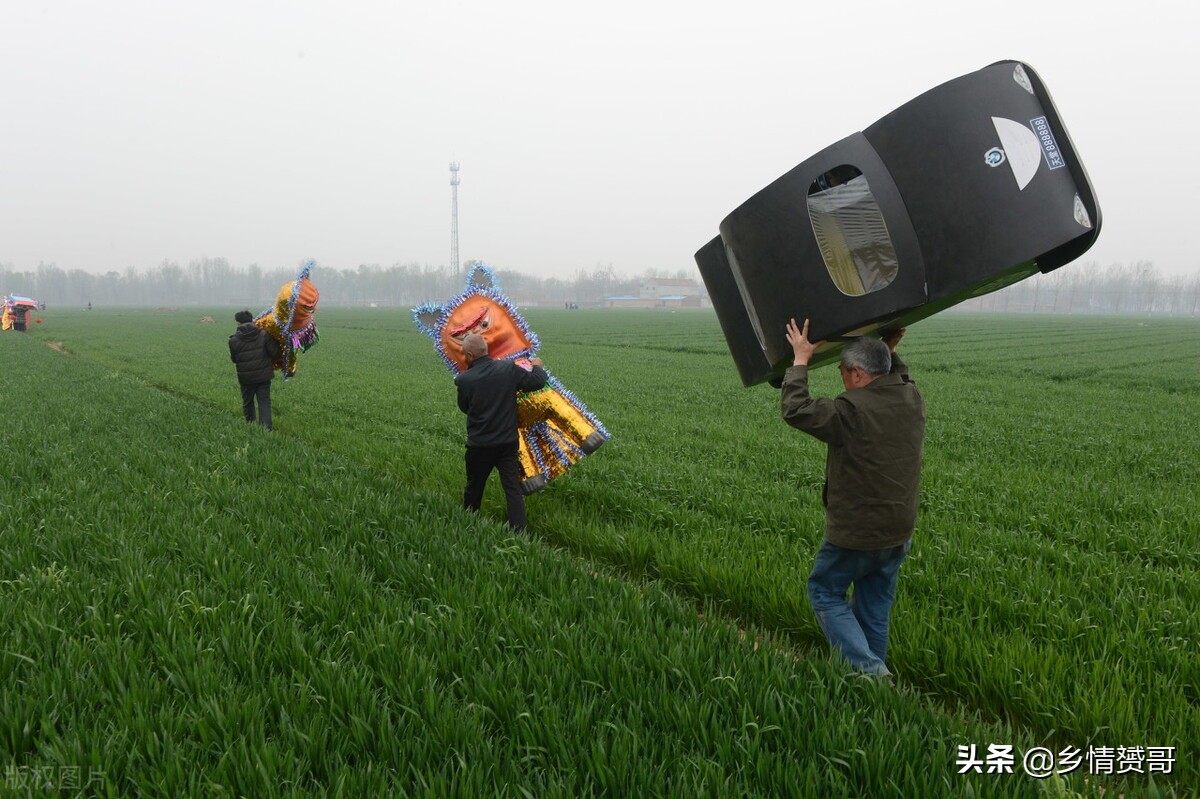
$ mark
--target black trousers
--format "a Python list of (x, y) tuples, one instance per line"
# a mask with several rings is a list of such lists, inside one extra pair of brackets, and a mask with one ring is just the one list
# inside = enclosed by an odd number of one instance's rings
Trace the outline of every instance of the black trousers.
[(255, 422), (255, 400), (257, 397), (258, 407), (258, 419), (267, 430), (272, 430), (272, 416), (270, 391), (272, 382), (268, 381), (260, 384), (240, 384), (243, 404), (243, 413), (247, 422)]
[(524, 498), (520, 490), (520, 468), (518, 456), (518, 442), (492, 447), (467, 447), (465, 456), (466, 472), (466, 485), (463, 502), (464, 508), (474, 511), (479, 510), (487, 481), (493, 468), (498, 470), (507, 505), (507, 519), (509, 526), (515, 530), (526, 529)]

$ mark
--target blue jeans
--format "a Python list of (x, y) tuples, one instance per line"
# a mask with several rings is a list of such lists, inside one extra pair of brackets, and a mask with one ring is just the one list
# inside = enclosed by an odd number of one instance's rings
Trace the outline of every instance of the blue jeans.
[[(884, 676), (891, 674), (886, 667), (889, 620), (900, 566), (911, 548), (911, 540), (901, 545), (883, 550), (862, 551), (843, 548), (824, 541), (817, 554), (808, 582), (808, 595), (818, 621), (828, 641), (859, 671)], [(852, 584), (854, 593), (848, 597)]]

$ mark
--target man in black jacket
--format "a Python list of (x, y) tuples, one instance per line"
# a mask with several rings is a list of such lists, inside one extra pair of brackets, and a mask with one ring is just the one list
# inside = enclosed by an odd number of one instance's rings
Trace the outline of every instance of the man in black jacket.
[(229, 339), (230, 358), (236, 365), (242, 396), (244, 417), (249, 422), (255, 422), (255, 397), (258, 403), (258, 418), (264, 428), (272, 430), (272, 420), (270, 390), (275, 371), (273, 360), (280, 358), (282, 353), (278, 342), (264, 330), (254, 324), (253, 316), (247, 309), (234, 314), (239, 327)]
[(538, 390), (545, 386), (548, 376), (537, 357), (529, 361), (531, 368), (527, 369), (511, 360), (494, 360), (489, 357), (486, 342), (479, 334), (467, 334), (462, 344), (468, 368), (455, 378), (458, 408), (467, 415), (466, 478), (463, 506), (472, 511), (479, 511), (486, 482), (493, 468), (498, 469), (507, 504), (508, 525), (517, 531), (526, 527), (524, 500), (520, 490), (519, 442), (517, 408), (517, 392)]

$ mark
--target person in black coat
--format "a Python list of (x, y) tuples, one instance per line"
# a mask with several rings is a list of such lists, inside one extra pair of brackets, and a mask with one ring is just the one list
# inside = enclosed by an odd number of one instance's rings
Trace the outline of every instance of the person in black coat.
[(455, 378), (458, 408), (467, 415), (466, 478), (463, 507), (472, 511), (479, 511), (487, 480), (493, 468), (498, 471), (506, 499), (508, 525), (516, 531), (526, 527), (524, 500), (520, 490), (520, 478), (517, 391), (536, 391), (546, 385), (548, 377), (540, 358), (532, 358), (529, 370), (511, 360), (493, 360), (488, 354), (487, 343), (482, 336), (472, 333), (464, 337), (462, 345), (468, 368)]
[(282, 355), (278, 342), (264, 330), (255, 325), (253, 315), (246, 309), (235, 314), (235, 320), (238, 324), (237, 330), (229, 339), (230, 358), (236, 366), (242, 396), (244, 417), (249, 422), (255, 422), (255, 398), (258, 404), (258, 421), (268, 430), (272, 430), (272, 419), (270, 390), (275, 371), (274, 361)]

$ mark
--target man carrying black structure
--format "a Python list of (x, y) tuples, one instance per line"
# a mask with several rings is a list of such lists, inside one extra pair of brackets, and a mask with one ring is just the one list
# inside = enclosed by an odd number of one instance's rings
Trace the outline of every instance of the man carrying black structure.
[(275, 371), (274, 361), (282, 355), (278, 342), (263, 329), (254, 324), (254, 318), (250, 311), (245, 310), (235, 313), (235, 320), (238, 324), (237, 330), (229, 339), (230, 358), (236, 365), (243, 403), (243, 413), (247, 422), (255, 422), (255, 398), (258, 403), (258, 421), (268, 430), (272, 430), (272, 418), (270, 390)]
[(884, 677), (891, 676), (886, 664), (890, 613), (900, 566), (909, 551), (917, 514), (918, 492), (926, 416), (923, 398), (895, 350), (905, 331), (901, 328), (880, 340), (863, 336), (844, 346), (839, 368), (846, 391), (835, 398), (814, 398), (809, 395), (808, 363), (819, 344), (808, 341), (809, 320), (799, 330), (793, 318), (786, 327), (786, 336), (793, 349), (793, 366), (786, 370), (782, 387), (781, 409), (784, 421), (828, 444), (823, 499), (826, 510), (825, 536), (808, 580), (808, 594), (819, 623), (827, 639), (856, 670)]
[(545, 386), (548, 376), (539, 358), (531, 359), (529, 370), (511, 360), (493, 360), (488, 354), (487, 343), (482, 336), (472, 333), (464, 337), (462, 345), (468, 368), (455, 377), (458, 408), (467, 415), (466, 478), (463, 507), (472, 511), (479, 511), (487, 480), (493, 468), (498, 471), (506, 499), (508, 525), (516, 531), (526, 527), (524, 500), (520, 490), (520, 479), (517, 392), (538, 390)]

